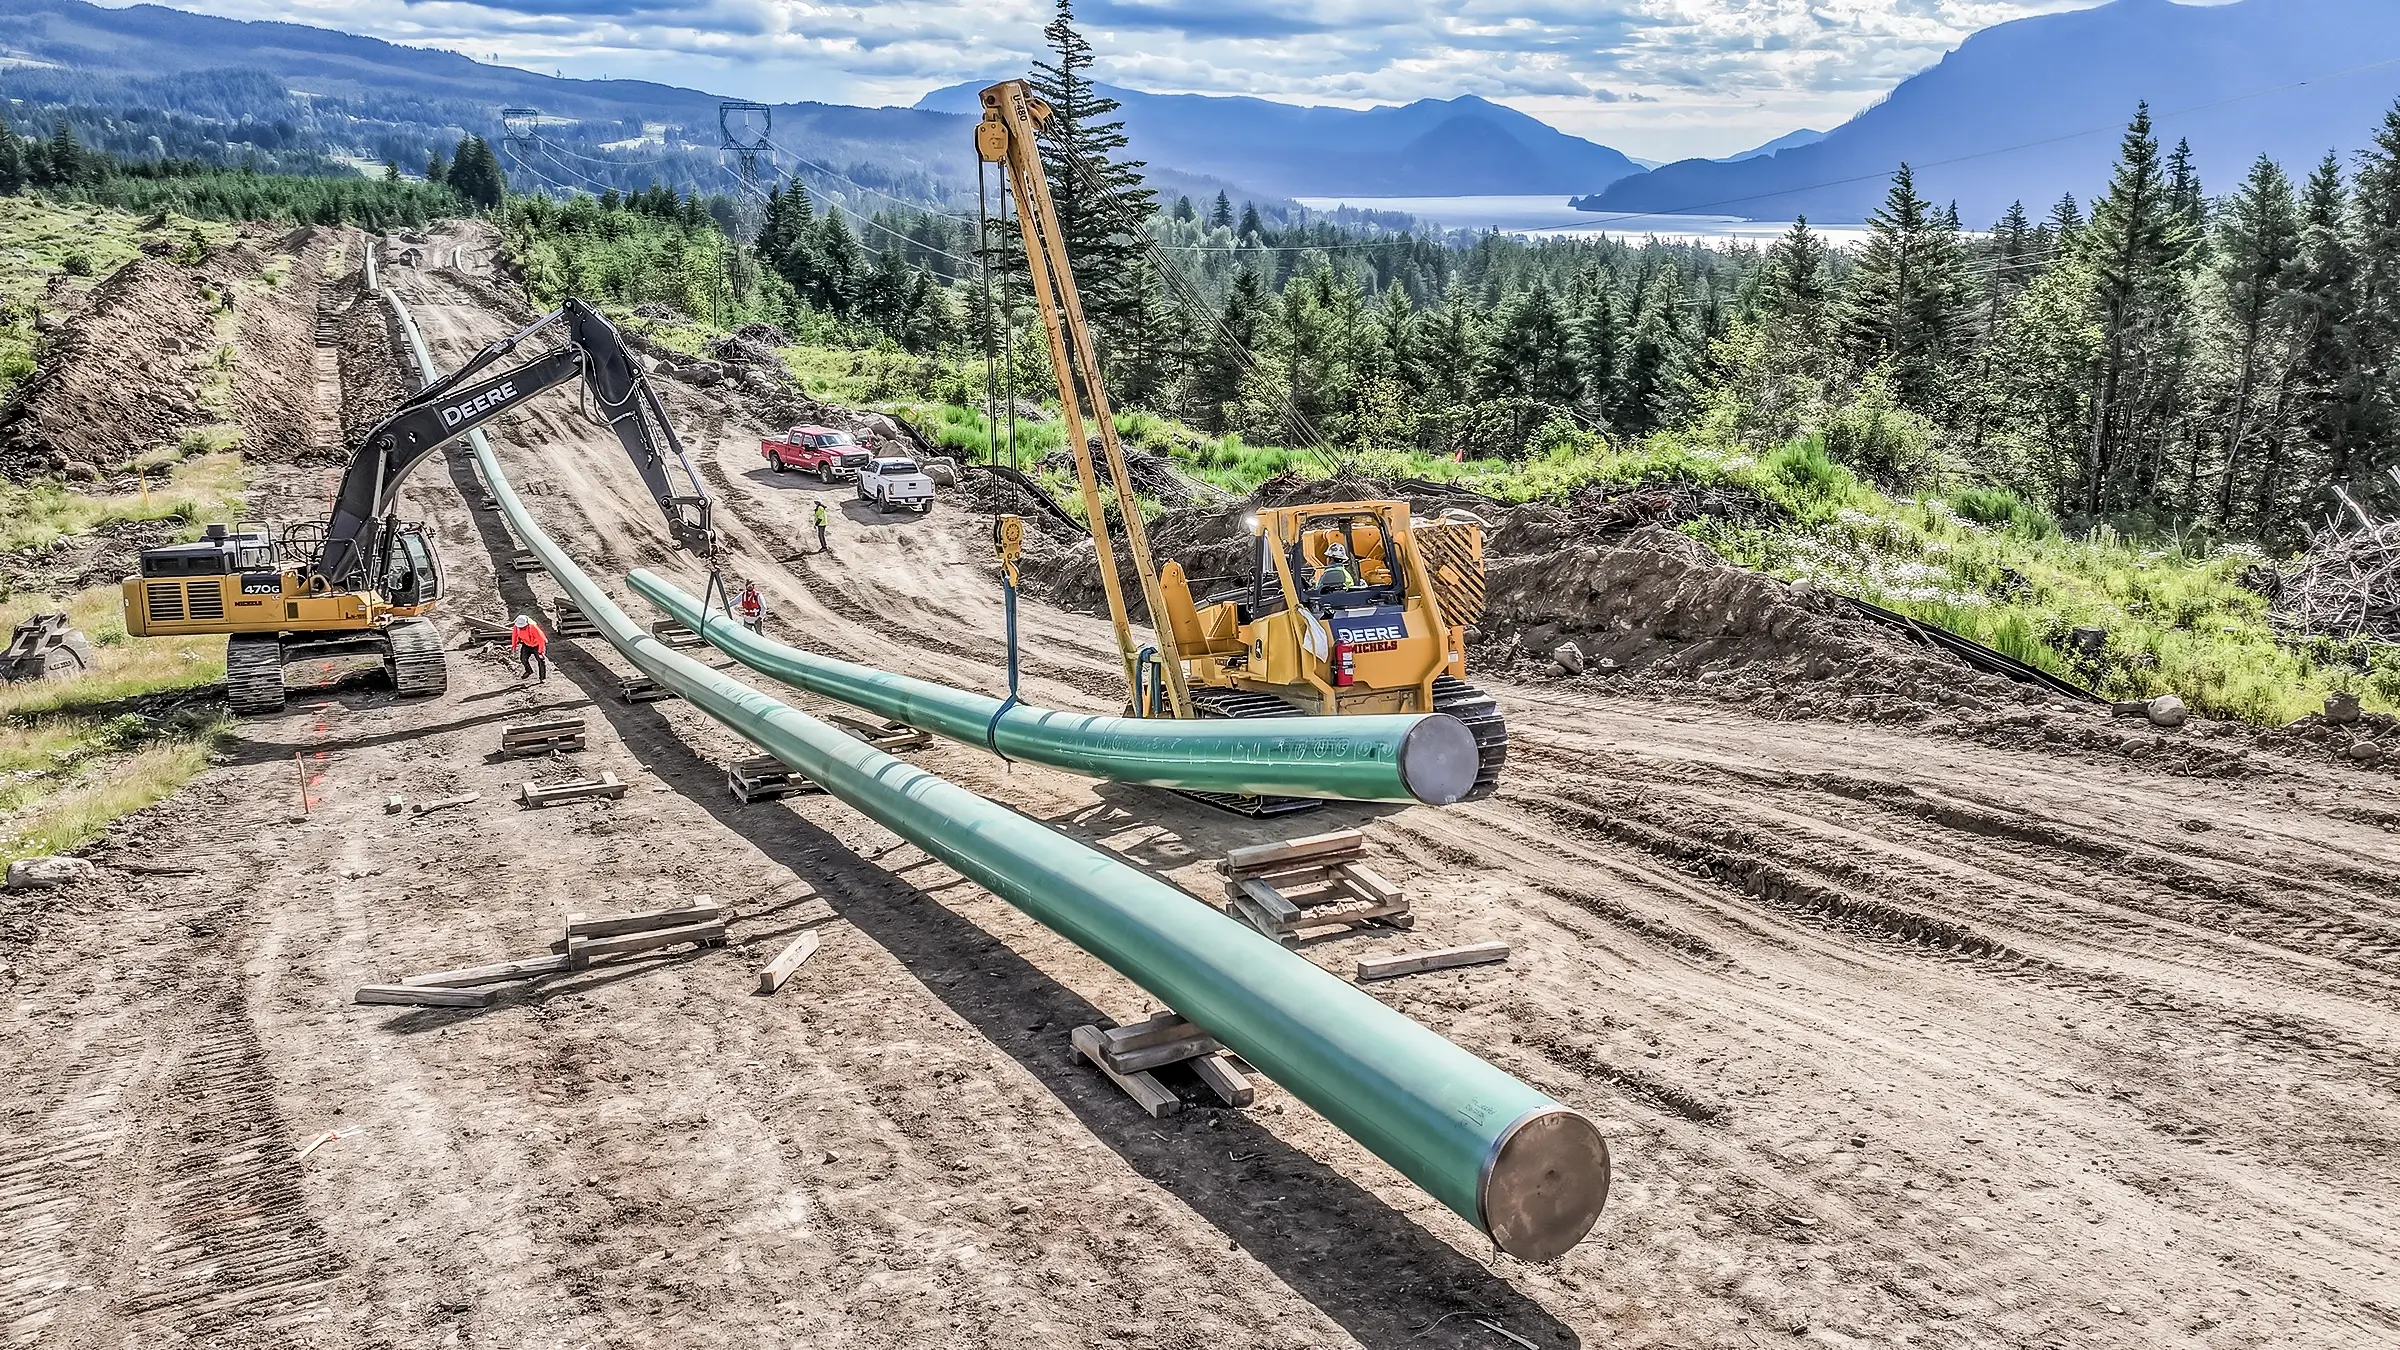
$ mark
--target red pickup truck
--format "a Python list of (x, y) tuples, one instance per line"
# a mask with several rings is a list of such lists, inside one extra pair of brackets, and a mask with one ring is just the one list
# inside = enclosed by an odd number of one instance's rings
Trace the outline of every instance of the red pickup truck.
[(792, 427), (784, 440), (762, 440), (762, 455), (774, 472), (798, 471), (813, 472), (824, 483), (854, 479), (870, 460), (870, 449), (859, 444), (850, 432), (815, 425)]

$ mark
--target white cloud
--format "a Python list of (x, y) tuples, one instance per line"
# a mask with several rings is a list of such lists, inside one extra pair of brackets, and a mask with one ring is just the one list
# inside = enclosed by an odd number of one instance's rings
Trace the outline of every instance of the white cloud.
[[(1104, 79), (1161, 92), (1233, 93), (1354, 106), (1476, 92), (1634, 154), (1658, 159), (1733, 152), (1800, 126), (1835, 126), (1978, 29), (2008, 19), (2090, 6), (2099, 0), (1083, 0), (1079, 6)], [(487, 0), (182, 0), (181, 7), (228, 17), (312, 23), (569, 76), (649, 78), (757, 99), (906, 104), (931, 87), (1022, 68), (1035, 54), (1051, 7), (1040, 0)]]

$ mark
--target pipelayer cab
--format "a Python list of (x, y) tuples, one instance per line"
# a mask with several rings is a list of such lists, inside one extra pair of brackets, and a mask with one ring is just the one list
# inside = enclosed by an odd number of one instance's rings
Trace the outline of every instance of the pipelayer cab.
[[(1465, 635), (1484, 606), (1481, 523), (1465, 515), (1416, 524), (1405, 502), (1381, 501), (1295, 506), (1260, 512), (1251, 523), (1258, 542), (1250, 575), (1196, 603), (1180, 563), (1154, 564), (1036, 141), (1051, 110), (1016, 80), (984, 89), (976, 142), (980, 159), (1003, 165), (1018, 205), (1017, 218), (1050, 351), (1061, 406), (1134, 714), (1143, 717), (1270, 717), (1411, 713), (1455, 716), (1472, 735), (1476, 759), (1469, 799), (1494, 793), (1509, 745), (1503, 716), (1491, 696), (1465, 681)], [(1114, 516), (1155, 629), (1155, 645), (1137, 645), (1116, 566)], [(1192, 793), (1249, 815), (1305, 808), (1305, 800)]]

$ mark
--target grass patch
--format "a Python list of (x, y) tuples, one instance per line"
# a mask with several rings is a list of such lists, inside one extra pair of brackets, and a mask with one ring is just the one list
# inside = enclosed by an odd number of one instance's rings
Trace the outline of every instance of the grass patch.
[(183, 445), (203, 452), (183, 459), (181, 446), (177, 458), (166, 466), (165, 481), (122, 494), (86, 494), (47, 479), (23, 485), (0, 481), (0, 554), (47, 548), (60, 538), (114, 525), (175, 520), (192, 526), (211, 519), (227, 519), (241, 510), (244, 476), (238, 455), (205, 447), (220, 444), (214, 428), (188, 435)]
[(101, 836), (115, 820), (166, 799), (206, 767), (220, 728), (160, 741), (105, 763), (105, 772), (89, 771), (0, 824), (0, 865), (29, 857), (70, 852)]
[(119, 588), (98, 586), (67, 598), (21, 596), (0, 604), (0, 632), (34, 613), (64, 608), (93, 644), (97, 667), (75, 680), (0, 684), (0, 862), (70, 850), (97, 837), (113, 819), (167, 797), (204, 766), (229, 724), (221, 716), (163, 721), (112, 710), (142, 695), (203, 688), (223, 678), (223, 637), (132, 639), (124, 633)]

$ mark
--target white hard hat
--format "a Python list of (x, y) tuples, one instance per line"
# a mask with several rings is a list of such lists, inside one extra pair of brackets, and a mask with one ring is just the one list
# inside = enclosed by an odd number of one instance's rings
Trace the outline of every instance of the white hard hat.
[(531, 620), (524, 614), (521, 613), (516, 615), (514, 621), (515, 625), (521, 627), (530, 625)]

